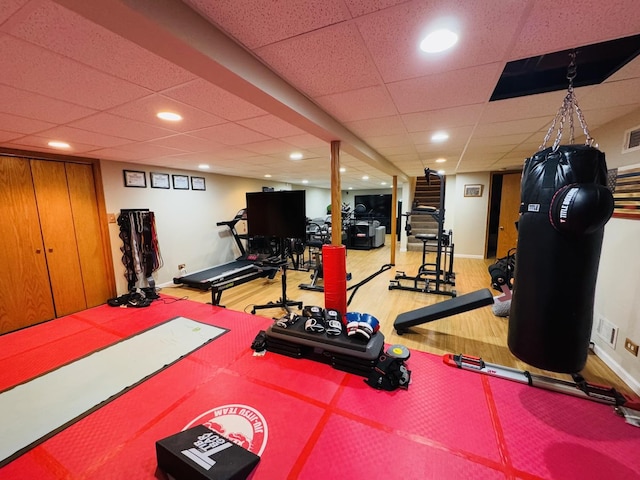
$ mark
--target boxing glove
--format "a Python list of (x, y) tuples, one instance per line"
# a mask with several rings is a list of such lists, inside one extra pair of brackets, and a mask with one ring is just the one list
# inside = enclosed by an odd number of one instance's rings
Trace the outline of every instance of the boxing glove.
[(552, 198), (549, 211), (549, 218), (552, 225), (559, 232), (577, 235), (590, 234), (603, 227), (613, 214), (614, 206), (614, 199), (608, 187), (596, 184), (578, 184), (574, 183), (563, 187), (557, 190)]
[(326, 309), (325, 312), (324, 321), (327, 335), (334, 336), (339, 336), (342, 332), (342, 325), (340, 313), (334, 309)]

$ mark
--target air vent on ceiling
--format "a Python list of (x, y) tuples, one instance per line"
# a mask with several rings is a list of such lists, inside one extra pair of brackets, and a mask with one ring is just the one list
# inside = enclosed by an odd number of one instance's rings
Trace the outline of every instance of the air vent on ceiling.
[(638, 126), (633, 128), (626, 131), (625, 134), (623, 148), (622, 153), (626, 153), (635, 151), (640, 150), (640, 126)]

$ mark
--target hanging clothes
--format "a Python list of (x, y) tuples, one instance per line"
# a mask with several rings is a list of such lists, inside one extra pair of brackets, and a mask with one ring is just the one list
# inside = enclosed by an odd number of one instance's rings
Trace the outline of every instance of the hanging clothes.
[(163, 262), (158, 241), (154, 212), (143, 210), (122, 210), (117, 221), (120, 228), (119, 235), (123, 242), (121, 247), (123, 264), (125, 268), (125, 277), (128, 283), (129, 292), (135, 290), (139, 281), (144, 284), (146, 279), (145, 292), (155, 295), (155, 282), (153, 278), (153, 273), (163, 266)]

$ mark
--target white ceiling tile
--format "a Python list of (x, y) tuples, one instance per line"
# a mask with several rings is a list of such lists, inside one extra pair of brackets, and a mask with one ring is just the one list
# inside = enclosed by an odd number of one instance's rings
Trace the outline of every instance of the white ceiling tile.
[(500, 62), (468, 68), (460, 71), (447, 72), (396, 82), (388, 85), (389, 91), (398, 110), (401, 114), (431, 110), (437, 110), (445, 108), (476, 104), (486, 102), (490, 98), (503, 67)]
[(14, 143), (15, 142), (19, 139), (25, 136), (23, 133), (13, 132), (6, 131), (0, 130), (0, 142)]
[(638, 6), (637, 0), (579, 0), (537, 0), (531, 3), (532, 8), (507, 60), (514, 60), (601, 42), (638, 33), (640, 29), (637, 12)]
[[(27, 118), (15, 115), (11, 115), (4, 113), (0, 113), (0, 125), (6, 125), (11, 127), (11, 131), (27, 134), (30, 134), (49, 129), (55, 126), (55, 124), (31, 118)], [(0, 93), (2, 90), (0, 87)], [(1, 99), (0, 103), (2, 103)]]
[(418, 112), (401, 115), (402, 120), (404, 123), (408, 132), (439, 130), (455, 127), (475, 125), (480, 117), (485, 104), (483, 103), (472, 105), (466, 105), (458, 107), (448, 108)]
[(104, 158), (117, 161), (136, 161), (141, 159), (141, 154), (137, 152), (133, 152), (120, 149), (116, 148), (106, 148), (102, 149), (93, 150), (92, 155), (96, 158)]
[(407, 2), (405, 0), (345, 0), (345, 3), (349, 9), (353, 17), (357, 17), (389, 8), (398, 4)]
[(129, 81), (137, 85), (156, 91), (185, 82), (194, 78), (193, 74), (153, 54), (133, 43), (91, 22), (53, 2), (40, 2), (22, 22), (9, 30), (12, 35), (109, 74)]
[(637, 104), (640, 100), (640, 78), (634, 78), (612, 82), (608, 82), (596, 86), (579, 100), (580, 107), (584, 109), (591, 109), (630, 105)]
[(273, 14), (274, 3), (270, 2), (258, 2), (252, 0), (215, 1), (203, 0), (184, 0), (190, 5), (217, 24), (223, 26), (224, 30), (246, 46), (253, 49), (324, 27), (350, 19), (349, 13), (342, 0), (324, 0), (320, 2), (310, 2), (306, 0), (291, 0), (279, 2), (277, 15)]
[(166, 147), (155, 145), (151, 143), (143, 143), (136, 143), (119, 146), (118, 149), (126, 151), (131, 153), (138, 154), (140, 159), (149, 158), (153, 158), (166, 156), (183, 152), (182, 150)]
[[(224, 119), (164, 96), (163, 95), (153, 94), (141, 99), (136, 100), (117, 107), (110, 109), (108, 113), (153, 125), (157, 127), (177, 132), (186, 132), (224, 123)], [(156, 115), (162, 111), (169, 111), (180, 114), (184, 119), (177, 122), (170, 122), (159, 119)]]
[(258, 142), (243, 144), (243, 149), (257, 154), (268, 155), (275, 154), (282, 152), (284, 157), (288, 158), (288, 155), (295, 150), (292, 146), (280, 140), (275, 139), (271, 139)]
[(85, 155), (87, 152), (98, 149), (102, 146), (99, 145), (84, 144), (77, 142), (73, 143), (69, 149), (58, 149), (47, 146), (51, 138), (37, 135), (31, 135), (19, 138), (12, 142), (8, 142), (8, 146), (11, 148), (17, 148), (47, 152), (66, 155)]
[(183, 151), (198, 152), (203, 152), (222, 149), (223, 145), (214, 141), (204, 139), (190, 135), (184, 134), (180, 134), (176, 135), (168, 136), (147, 142), (154, 145), (163, 146), (178, 149)]
[(241, 125), (230, 122), (190, 132), (197, 137), (207, 139), (230, 146), (235, 146), (253, 143), (260, 141), (268, 140), (270, 137), (249, 129)]
[[(474, 2), (439, 0), (427, 2), (415, 0), (357, 19), (356, 22), (385, 82), (389, 83), (454, 70), (501, 61), (505, 56), (527, 3), (516, 0), (502, 0), (498, 2)], [(445, 25), (459, 32), (459, 42), (450, 50), (437, 54), (426, 54), (419, 49), (419, 44), (426, 34)]]
[[(481, 123), (493, 123), (503, 121), (508, 121), (547, 116), (548, 115), (555, 116), (562, 104), (567, 92), (565, 91), (552, 92), (508, 99), (489, 102), (485, 107), (481, 117)], [(595, 87), (590, 86), (588, 87), (581, 87), (573, 90), (580, 104), (582, 98)]]
[(257, 49), (256, 53), (280, 75), (309, 96), (315, 97), (373, 86), (379, 83), (378, 73), (357, 29), (352, 23), (343, 23), (302, 35)]
[[(143, 141), (174, 135), (175, 131), (164, 128), (147, 123), (107, 113), (98, 113), (69, 123), (70, 126), (76, 127), (84, 130), (111, 135), (132, 140)], [(161, 121), (153, 119), (158, 123)]]
[[(25, 5), (31, 1), (29, 0), (2, 0), (2, 8), (0, 8), (0, 25), (4, 24), (6, 21), (14, 15)], [(0, 30), (4, 30), (4, 28), (0, 28)]]
[(477, 126), (473, 132), (475, 137), (489, 137), (512, 134), (523, 133), (527, 133), (532, 134), (544, 129), (546, 130), (550, 126), (554, 116), (550, 115), (551, 116), (518, 120), (514, 120), (503, 122), (487, 123)]
[(0, 52), (5, 63), (12, 65), (11, 69), (4, 69), (1, 80), (5, 84), (67, 102), (95, 109), (108, 108), (150, 94), (149, 90), (127, 82), (41, 48), (7, 35), (0, 35)]
[(357, 135), (363, 138), (385, 135), (405, 133), (407, 131), (402, 121), (399, 116), (395, 115), (386, 117), (365, 119), (352, 122), (345, 122), (345, 126)]
[(163, 91), (163, 95), (230, 121), (235, 121), (265, 115), (267, 112), (256, 106), (238, 97), (203, 79), (197, 79), (179, 86)]
[(263, 115), (265, 116), (255, 117), (250, 119), (237, 121), (237, 123), (253, 130), (275, 138), (290, 137), (296, 135), (301, 135), (305, 133), (303, 130), (273, 115)]
[(60, 126), (43, 132), (39, 132), (39, 136), (45, 137), (51, 140), (63, 141), (72, 145), (79, 144), (93, 145), (99, 147), (112, 147), (132, 143), (127, 139), (103, 134), (66, 126)]
[[(84, 117), (95, 113), (95, 110), (54, 99), (41, 95), (28, 92), (4, 85), (0, 84), (0, 112), (7, 114), (48, 122), (55, 124), (64, 123)], [(7, 121), (11, 124), (10, 120)]]
[(301, 135), (296, 135), (280, 138), (284, 142), (300, 148), (308, 148), (319, 147), (326, 148), (329, 152), (330, 146), (327, 142), (312, 135), (308, 134), (303, 134)]
[(386, 89), (380, 86), (376, 86), (330, 95), (315, 98), (318, 104), (339, 120), (343, 122), (354, 121), (372, 118), (376, 118), (394, 115), (398, 113)]

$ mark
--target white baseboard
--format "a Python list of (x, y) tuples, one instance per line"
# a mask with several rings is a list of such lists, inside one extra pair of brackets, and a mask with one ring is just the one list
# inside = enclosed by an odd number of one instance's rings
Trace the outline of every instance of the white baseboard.
[(640, 382), (633, 377), (612, 358), (604, 349), (600, 347), (596, 344), (594, 347), (594, 353), (615, 373), (637, 394), (640, 395)]
[(461, 254), (454, 254), (454, 258), (461, 258), (480, 259), (484, 259), (484, 257), (483, 255), (479, 255)]

